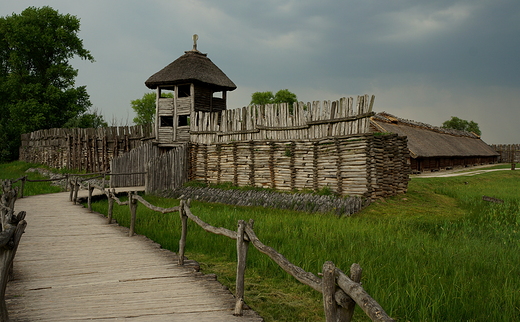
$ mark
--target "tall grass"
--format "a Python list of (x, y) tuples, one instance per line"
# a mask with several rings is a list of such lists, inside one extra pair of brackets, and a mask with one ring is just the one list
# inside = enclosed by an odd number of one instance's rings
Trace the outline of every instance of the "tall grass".
[[(49, 179), (42, 176), (37, 173), (31, 172), (27, 173), (26, 171), (31, 168), (44, 167), (44, 166), (37, 164), (28, 163), (19, 161), (7, 163), (0, 163), (0, 180), (11, 179), (17, 179), (23, 176), (27, 175), (29, 180), (30, 179), (34, 180)], [(51, 182), (26, 182), (24, 189), (24, 196), (29, 196), (41, 194), (52, 193), (63, 191), (60, 187), (51, 185)], [(14, 186), (22, 186), (20, 181), (16, 183), (15, 182)]]
[[(255, 219), (255, 230), (262, 241), (286, 256), (290, 261), (306, 270), (317, 274), (325, 261), (330, 260), (346, 272), (354, 261), (363, 267), (363, 285), (392, 317), (405, 321), (508, 321), (520, 319), (520, 239), (518, 198), (513, 189), (520, 180), (520, 172), (505, 171), (472, 177), (417, 179), (411, 180), (409, 194), (374, 204), (358, 215), (348, 218), (338, 218), (333, 216), (253, 207), (240, 207), (193, 202), (192, 212), (210, 224), (236, 230), (238, 219)], [(246, 302), (256, 310), (268, 321), (323, 321), (321, 295), (296, 281), (265, 256), (251, 247), (248, 258), (246, 284)], [(207, 233), (191, 222), (188, 233), (187, 254), (190, 258), (200, 261), (205, 272), (217, 273), (221, 282), (234, 289), (236, 247), (233, 240)], [(145, 234), (167, 248), (177, 252), (180, 235), (180, 221), (177, 213), (165, 215), (155, 213), (139, 206), (136, 233)], [(114, 216), (122, 225), (129, 225), (129, 210), (125, 207), (118, 207)], [(168, 207), (175, 205), (178, 201), (146, 196), (151, 203)], [(482, 193), (505, 200), (504, 204), (495, 204), (481, 201)], [(106, 213), (106, 201), (94, 205), (96, 211)], [(360, 310), (354, 315), (357, 321), (368, 320)]]

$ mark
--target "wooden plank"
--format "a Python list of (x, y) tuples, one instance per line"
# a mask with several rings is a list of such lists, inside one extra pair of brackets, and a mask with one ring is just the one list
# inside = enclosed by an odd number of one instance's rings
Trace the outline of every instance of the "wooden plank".
[(17, 201), (17, 209), (27, 211), (28, 226), (20, 244), (14, 265), (14, 280), (7, 285), (7, 304), (11, 321), (59, 321), (90, 320), (107, 321), (131, 319), (137, 321), (199, 321), (203, 320), (220, 321), (263, 321), (260, 317), (250, 310), (244, 310), (242, 318), (233, 316), (235, 298), (213, 278), (194, 272), (193, 268), (176, 266), (177, 259), (175, 254), (165, 250), (142, 236), (126, 237), (129, 230), (115, 225), (107, 225), (105, 218), (82, 207), (74, 206), (68, 201), (68, 193), (54, 194), (28, 197)]

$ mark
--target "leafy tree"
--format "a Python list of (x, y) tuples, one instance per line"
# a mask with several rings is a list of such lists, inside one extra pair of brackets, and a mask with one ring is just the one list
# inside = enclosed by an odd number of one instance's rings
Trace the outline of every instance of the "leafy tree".
[[(156, 103), (156, 93), (145, 93), (141, 99), (131, 100), (131, 106), (137, 115), (132, 121), (137, 125), (146, 125), (155, 123)], [(162, 93), (161, 97), (173, 98), (173, 93)]]
[(256, 92), (252, 94), (250, 104), (253, 105), (261, 105), (272, 104), (274, 100), (274, 96), (272, 92), (270, 91), (266, 91), (268, 92)]
[(289, 103), (289, 106), (293, 107), (293, 103), (297, 103), (297, 96), (293, 93), (286, 89), (281, 89), (283, 90), (280, 90), (275, 94), (273, 102), (276, 103)]
[(64, 124), (63, 128), (93, 128), (108, 127), (108, 123), (104, 120), (103, 115), (99, 114), (97, 110), (93, 110), (92, 112), (88, 113), (84, 113), (76, 117), (71, 119)]
[(274, 96), (271, 91), (263, 92), (257, 92), (253, 93), (250, 104), (253, 105), (263, 105), (277, 103), (289, 103), (291, 107), (293, 103), (297, 102), (297, 96), (293, 93), (286, 89), (283, 89), (278, 91)]
[(20, 14), (13, 13), (12, 16), (0, 17), (0, 161), (12, 160), (17, 158), (20, 141), (20, 134), (47, 128), (60, 128), (71, 119), (86, 113), (91, 105), (85, 86), (75, 87), (75, 81), (78, 71), (70, 65), (69, 60), (76, 56), (94, 62), (93, 57), (88, 50), (84, 49), (82, 40), (78, 36), (80, 25), (79, 19), (69, 14), (64, 15), (46, 6), (41, 8), (29, 7)]
[(457, 117), (452, 116), (450, 120), (444, 122), (441, 128), (454, 129), (468, 132), (472, 132), (480, 136), (481, 132), (477, 123), (473, 121), (469, 121), (461, 119)]

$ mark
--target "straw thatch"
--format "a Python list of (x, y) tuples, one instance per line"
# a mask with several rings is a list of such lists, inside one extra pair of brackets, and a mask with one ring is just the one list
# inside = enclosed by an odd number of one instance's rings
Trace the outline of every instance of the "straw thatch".
[(164, 68), (150, 77), (144, 84), (149, 88), (154, 89), (159, 86), (172, 85), (177, 85), (189, 83), (201, 83), (212, 86), (217, 91), (231, 91), (236, 89), (236, 85), (207, 57), (207, 54), (203, 54), (196, 50), (188, 51), (187, 52)]
[(377, 131), (382, 132), (395, 133), (401, 136), (407, 136), (410, 153), (413, 158), (424, 157), (461, 157), (492, 156), (498, 156), (497, 152), (484, 142), (476, 135), (472, 133), (435, 127), (427, 124), (404, 120), (383, 112), (378, 114), (371, 118), (371, 124)]

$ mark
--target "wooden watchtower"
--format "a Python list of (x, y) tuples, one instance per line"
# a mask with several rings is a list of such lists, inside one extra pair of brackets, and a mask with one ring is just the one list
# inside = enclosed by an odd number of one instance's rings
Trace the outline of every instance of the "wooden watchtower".
[[(203, 53), (197, 50), (197, 35), (193, 35), (194, 44), (192, 49), (150, 77), (145, 83), (148, 88), (155, 89), (157, 94), (156, 103), (155, 137), (158, 144), (165, 147), (176, 143), (189, 141), (190, 118), (191, 112), (204, 111), (221, 111), (227, 108), (226, 100), (228, 91), (236, 90), (236, 85)], [(165, 98), (160, 95), (167, 91), (173, 92), (173, 98)]]

